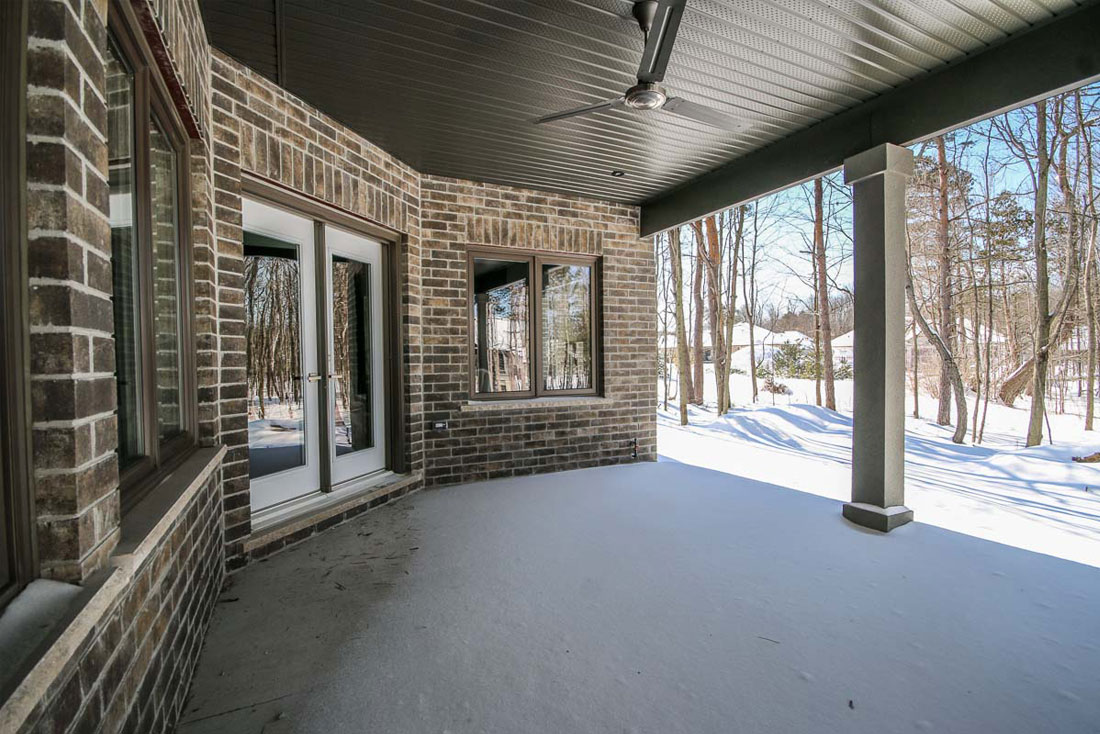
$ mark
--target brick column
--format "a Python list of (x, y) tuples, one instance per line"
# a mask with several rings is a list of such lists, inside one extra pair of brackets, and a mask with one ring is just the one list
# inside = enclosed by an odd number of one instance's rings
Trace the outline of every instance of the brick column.
[(105, 3), (71, 4), (54, 0), (31, 0), (29, 10), (27, 139), (32, 421), (38, 553), (43, 577), (79, 582), (104, 565), (117, 540), (119, 519), (115, 369), (108, 204), (105, 75), (100, 49), (105, 49)]

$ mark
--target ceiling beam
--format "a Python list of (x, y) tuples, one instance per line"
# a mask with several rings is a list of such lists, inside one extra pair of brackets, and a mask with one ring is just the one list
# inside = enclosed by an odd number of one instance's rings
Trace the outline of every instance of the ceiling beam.
[(916, 80), (726, 164), (641, 204), (641, 230), (645, 237), (838, 169), (846, 158), (883, 143), (911, 144), (1027, 103), (1100, 79), (1100, 2), (1083, 7)]

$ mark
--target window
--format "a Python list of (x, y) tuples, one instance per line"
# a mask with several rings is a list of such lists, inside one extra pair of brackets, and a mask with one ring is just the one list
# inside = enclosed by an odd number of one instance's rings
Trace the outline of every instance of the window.
[(470, 251), (468, 260), (470, 304), (471, 397), (479, 399), (499, 399), (553, 395), (597, 394), (597, 259), (481, 249)]
[(122, 3), (112, 3), (106, 70), (108, 114), (108, 174), (113, 278), (119, 459), (123, 508), (128, 509), (193, 448), (194, 399), (189, 297), (190, 252), (187, 222), (187, 136), (139, 33)]

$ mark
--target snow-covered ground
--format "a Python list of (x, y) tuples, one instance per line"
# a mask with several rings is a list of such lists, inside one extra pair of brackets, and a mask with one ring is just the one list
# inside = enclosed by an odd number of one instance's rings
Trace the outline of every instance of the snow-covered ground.
[[(1050, 434), (1054, 443), (1031, 448), (1021, 446), (1029, 415), (1021, 400), (1015, 409), (990, 403), (983, 444), (953, 445), (950, 430), (923, 419), (907, 418), (906, 504), (914, 510), (916, 521), (1100, 568), (1100, 464), (1074, 463), (1069, 457), (1100, 451), (1100, 432), (1086, 433), (1079, 415), (1050, 415)], [(777, 396), (762, 392), (753, 406), (748, 376), (733, 377), (734, 410), (719, 419), (713, 411), (715, 392), (712, 370), (707, 365), (707, 409), (691, 408), (691, 426), (680, 427), (677, 403), (670, 402), (668, 413), (658, 408), (658, 448), (661, 459), (700, 466), (838, 500), (848, 500), (850, 491), (852, 381), (837, 382), (838, 414), (815, 406), (813, 380), (781, 379), (793, 394)], [(934, 415), (935, 403), (929, 396), (921, 396), (921, 415)], [(907, 412), (913, 412), (910, 394)]]

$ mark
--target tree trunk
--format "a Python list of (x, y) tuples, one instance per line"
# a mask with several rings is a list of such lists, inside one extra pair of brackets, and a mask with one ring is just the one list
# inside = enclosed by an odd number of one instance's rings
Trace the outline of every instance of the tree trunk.
[(906, 270), (906, 294), (914, 320), (925, 336), (936, 348), (942, 362), (948, 369), (949, 385), (954, 394), (958, 419), (956, 423), (952, 441), (958, 445), (964, 442), (967, 429), (967, 407), (964, 388), (959, 370), (951, 352), (938, 334), (933, 331), (921, 313), (917, 304), (913, 286), (911, 272), (907, 263)]
[(912, 389), (914, 405), (913, 414), (914, 418), (920, 418), (919, 407), (919, 378), (918, 380), (919, 353), (917, 337), (917, 326), (914, 319), (912, 326), (913, 335), (912, 339), (913, 351), (912, 378)]
[(703, 405), (704, 399), (704, 348), (703, 344), (704, 324), (703, 275), (704, 245), (699, 237), (695, 237), (696, 248), (694, 261), (692, 291), (693, 327), (692, 350), (693, 387), (692, 404)]
[(826, 248), (824, 233), (823, 192), (822, 178), (817, 178), (814, 182), (814, 243), (817, 277), (817, 296), (821, 338), (822, 342), (825, 391), (825, 408), (836, 411), (832, 340), (831, 309), (828, 290)]
[(691, 392), (691, 382), (683, 298), (682, 258), (679, 227), (669, 232), (669, 244), (675, 308), (676, 335), (678, 358), (678, 383), (680, 418), (681, 425), (688, 425), (688, 402)]
[(732, 405), (731, 371), (733, 331), (736, 313), (737, 280), (738, 274), (738, 260), (743, 233), (744, 217), (744, 206), (737, 208), (732, 216), (733, 238), (729, 249), (730, 267), (728, 281), (728, 299), (725, 311), (726, 315), (725, 336), (724, 341), (726, 352), (726, 364), (722, 382), (726, 385), (726, 404), (720, 413), (727, 412)]
[[(938, 335), (949, 352), (954, 356), (955, 317), (953, 305), (952, 261), (950, 243), (948, 198), (949, 180), (944, 136), (940, 135), (935, 140), (938, 164), (937, 241), (939, 246), (938, 255), (938, 286), (940, 306), (939, 331)], [(939, 386), (937, 421), (940, 425), (949, 425), (951, 421), (951, 383), (952, 379), (947, 362), (941, 355), (941, 366)]]
[(1084, 295), (1086, 303), (1087, 327), (1087, 351), (1086, 400), (1084, 430), (1089, 431), (1094, 430), (1098, 353), (1096, 301), (1096, 272), (1097, 268), (1096, 253), (1097, 224), (1094, 220), (1091, 230), (1091, 238), (1085, 276), (1085, 290)]
[(1035, 104), (1038, 114), (1036, 133), (1038, 157), (1035, 204), (1036, 308), (1037, 327), (1035, 333), (1032, 384), (1032, 400), (1026, 446), (1034, 446), (1041, 443), (1045, 408), (1045, 395), (1051, 354), (1063, 338), (1062, 330), (1070, 323), (1070, 310), (1076, 298), (1076, 288), (1078, 284), (1077, 219), (1074, 214), (1075, 202), (1066, 162), (1070, 132), (1062, 136), (1056, 170), (1059, 183), (1068, 212), (1068, 222), (1065, 285), (1059, 306), (1052, 312), (1050, 305), (1050, 290), (1045, 227), (1049, 172), (1053, 162), (1046, 146), (1047, 137), (1046, 100)]
[[(714, 371), (717, 394), (716, 410), (719, 415), (725, 412), (728, 386), (728, 371), (723, 331), (721, 267), (722, 263), (720, 243), (715, 215), (711, 215), (695, 225), (698, 241), (705, 242), (702, 261), (705, 265), (708, 313), (712, 345), (712, 366)], [(727, 376), (726, 380), (722, 379), (723, 370)]]
[(1037, 116), (1036, 128), (1038, 161), (1034, 209), (1034, 227), (1033, 244), (1036, 263), (1036, 327), (1034, 331), (1032, 382), (1032, 401), (1025, 446), (1034, 446), (1040, 444), (1042, 439), (1043, 418), (1045, 413), (1045, 400), (1051, 321), (1049, 295), (1048, 257), (1045, 238), (1045, 225), (1048, 189), (1048, 175), (1050, 164), (1047, 148), (1046, 101), (1042, 100), (1035, 105)]
[(1094, 430), (1098, 351), (1096, 302), (1097, 252), (1097, 228), (1095, 197), (1092, 187), (1094, 180), (1092, 142), (1089, 128), (1085, 125), (1080, 90), (1076, 90), (1075, 97), (1078, 125), (1083, 139), (1086, 171), (1087, 211), (1091, 223), (1085, 269), (1085, 286), (1084, 293), (1087, 324), (1087, 351), (1086, 398), (1084, 430), (1089, 431)]
[(813, 307), (813, 319), (814, 323), (813, 336), (814, 372), (815, 392), (815, 405), (819, 407), (822, 405), (821, 380), (821, 329), (819, 303), (819, 294), (817, 288), (817, 267), (816, 258), (811, 258), (812, 270), (814, 284)]

